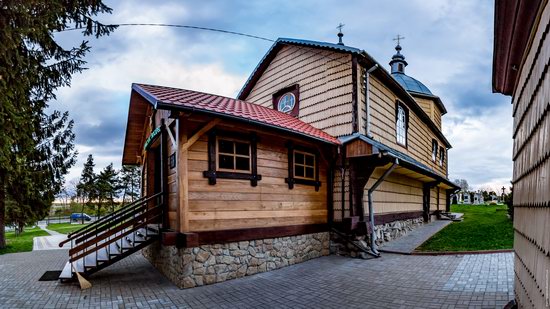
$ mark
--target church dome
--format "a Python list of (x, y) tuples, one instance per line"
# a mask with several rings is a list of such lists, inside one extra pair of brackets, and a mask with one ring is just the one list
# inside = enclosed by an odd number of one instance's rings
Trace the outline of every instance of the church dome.
[(405, 68), (408, 64), (405, 60), (404, 56), (401, 52), (402, 48), (399, 44), (399, 39), (404, 39), (398, 36), (397, 39), (398, 43), (396, 47), (395, 46), (396, 54), (392, 58), (389, 64), (391, 67), (391, 74), (394, 79), (409, 92), (428, 95), (433, 95), (429, 89), (422, 83), (414, 78), (409, 76), (405, 74)]
[(429, 89), (422, 83), (414, 78), (400, 72), (394, 72), (390, 75), (396, 80), (409, 92), (410, 92), (429, 95), (433, 95)]

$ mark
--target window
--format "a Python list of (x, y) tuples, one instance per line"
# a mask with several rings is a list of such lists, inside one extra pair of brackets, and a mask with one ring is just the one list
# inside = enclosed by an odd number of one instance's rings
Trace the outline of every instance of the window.
[(401, 145), (406, 147), (407, 145), (408, 113), (408, 109), (401, 103), (397, 101), (396, 108), (396, 137), (397, 143)]
[(292, 142), (287, 142), (288, 154), (288, 176), (285, 180), (289, 187), (289, 189), (293, 189), (295, 184), (309, 185), (314, 186), (317, 192), (322, 183), (319, 180), (319, 164), (318, 160), (319, 156), (318, 152), (314, 150), (294, 146)]
[(242, 172), (250, 172), (251, 168), (250, 147), (250, 142), (224, 138), (218, 138), (217, 141), (217, 171)]
[(277, 110), (284, 113), (290, 113), (294, 109), (296, 101), (294, 94), (290, 92), (288, 92), (281, 97), (278, 102)]
[(256, 186), (261, 177), (257, 172), (257, 138), (254, 133), (248, 134), (240, 132), (224, 132), (220, 133), (215, 130), (211, 130), (208, 134), (208, 170), (203, 172), (203, 177), (208, 178), (210, 185), (215, 185), (218, 178), (250, 180), (252, 186)]
[(435, 162), (436, 162), (437, 158), (438, 148), (438, 143), (434, 138), (432, 141), (432, 161)]
[(446, 152), (444, 148), (442, 147), (440, 147), (439, 152), (440, 152), (439, 163), (440, 166), (444, 166), (443, 165), (445, 161), (445, 154)]
[(294, 150), (294, 177), (296, 178), (314, 180), (315, 178), (315, 160), (316, 162), (315, 154), (305, 152), (296, 150)]
[(292, 116), (297, 117), (299, 114), (299, 85), (296, 84), (292, 86), (281, 89), (273, 94), (272, 103), (273, 101), (273, 108), (278, 111), (289, 114)]

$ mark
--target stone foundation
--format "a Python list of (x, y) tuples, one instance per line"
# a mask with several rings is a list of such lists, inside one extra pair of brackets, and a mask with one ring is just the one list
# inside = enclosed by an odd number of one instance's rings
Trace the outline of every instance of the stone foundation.
[(280, 268), (329, 254), (329, 232), (318, 233), (278, 238), (236, 242), (224, 244), (206, 245), (193, 248), (183, 248), (179, 249), (174, 246), (163, 246), (158, 242), (149, 246), (142, 250), (143, 255), (161, 272), (174, 283), (181, 288), (188, 288), (221, 282), (232, 279)]
[[(413, 230), (423, 224), (423, 217), (413, 219), (399, 220), (384, 224), (379, 225), (375, 225), (375, 231), (377, 235), (376, 244), (380, 246), (387, 242), (389, 242), (407, 234), (408, 232)], [(355, 257), (368, 258), (367, 254), (361, 251), (353, 245), (341, 239), (339, 235), (335, 233), (331, 233), (330, 238), (331, 236), (330, 250), (331, 254)], [(356, 244), (365, 248), (370, 248), (370, 236), (359, 236), (354, 241)]]
[(410, 231), (414, 230), (415, 228), (420, 227), (423, 223), (423, 219), (421, 216), (420, 218), (403, 220), (396, 221), (381, 225), (375, 225), (375, 229), (377, 237), (376, 244), (380, 246), (381, 245), (386, 242), (392, 241), (405, 235)]

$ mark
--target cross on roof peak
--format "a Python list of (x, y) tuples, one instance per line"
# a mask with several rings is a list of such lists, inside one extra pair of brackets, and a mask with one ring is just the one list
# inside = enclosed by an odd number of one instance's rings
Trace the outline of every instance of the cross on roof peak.
[(397, 34), (396, 38), (392, 39), (395, 41), (397, 41), (397, 45), (400, 45), (400, 41), (405, 39), (405, 37), (401, 36), (398, 34)]
[(339, 29), (339, 33), (337, 35), (339, 39), (339, 40), (338, 44), (340, 45), (344, 45), (343, 40), (342, 42), (342, 37), (345, 35), (342, 33), (342, 29), (345, 25), (346, 24), (339, 23), (339, 25), (335, 28)]

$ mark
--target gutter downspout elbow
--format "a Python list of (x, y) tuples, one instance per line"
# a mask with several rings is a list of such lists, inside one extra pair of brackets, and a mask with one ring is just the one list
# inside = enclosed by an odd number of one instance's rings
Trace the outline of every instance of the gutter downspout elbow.
[(376, 239), (377, 239), (375, 231), (374, 213), (373, 208), (372, 194), (377, 188), (393, 171), (399, 163), (399, 159), (395, 157), (395, 160), (388, 170), (386, 170), (382, 176), (378, 179), (368, 191), (368, 198), (369, 220), (369, 224), (371, 231), (370, 239), (371, 243), (371, 250), (374, 255), (380, 256), (376, 243)]
[(366, 72), (365, 77), (365, 90), (366, 112), (367, 115), (366, 120), (366, 135), (370, 138), (372, 138), (371, 132), (370, 101), (370, 93), (369, 95), (370, 89), (369, 82), (370, 78), (370, 74), (376, 70), (379, 67), (378, 64), (375, 64)]

